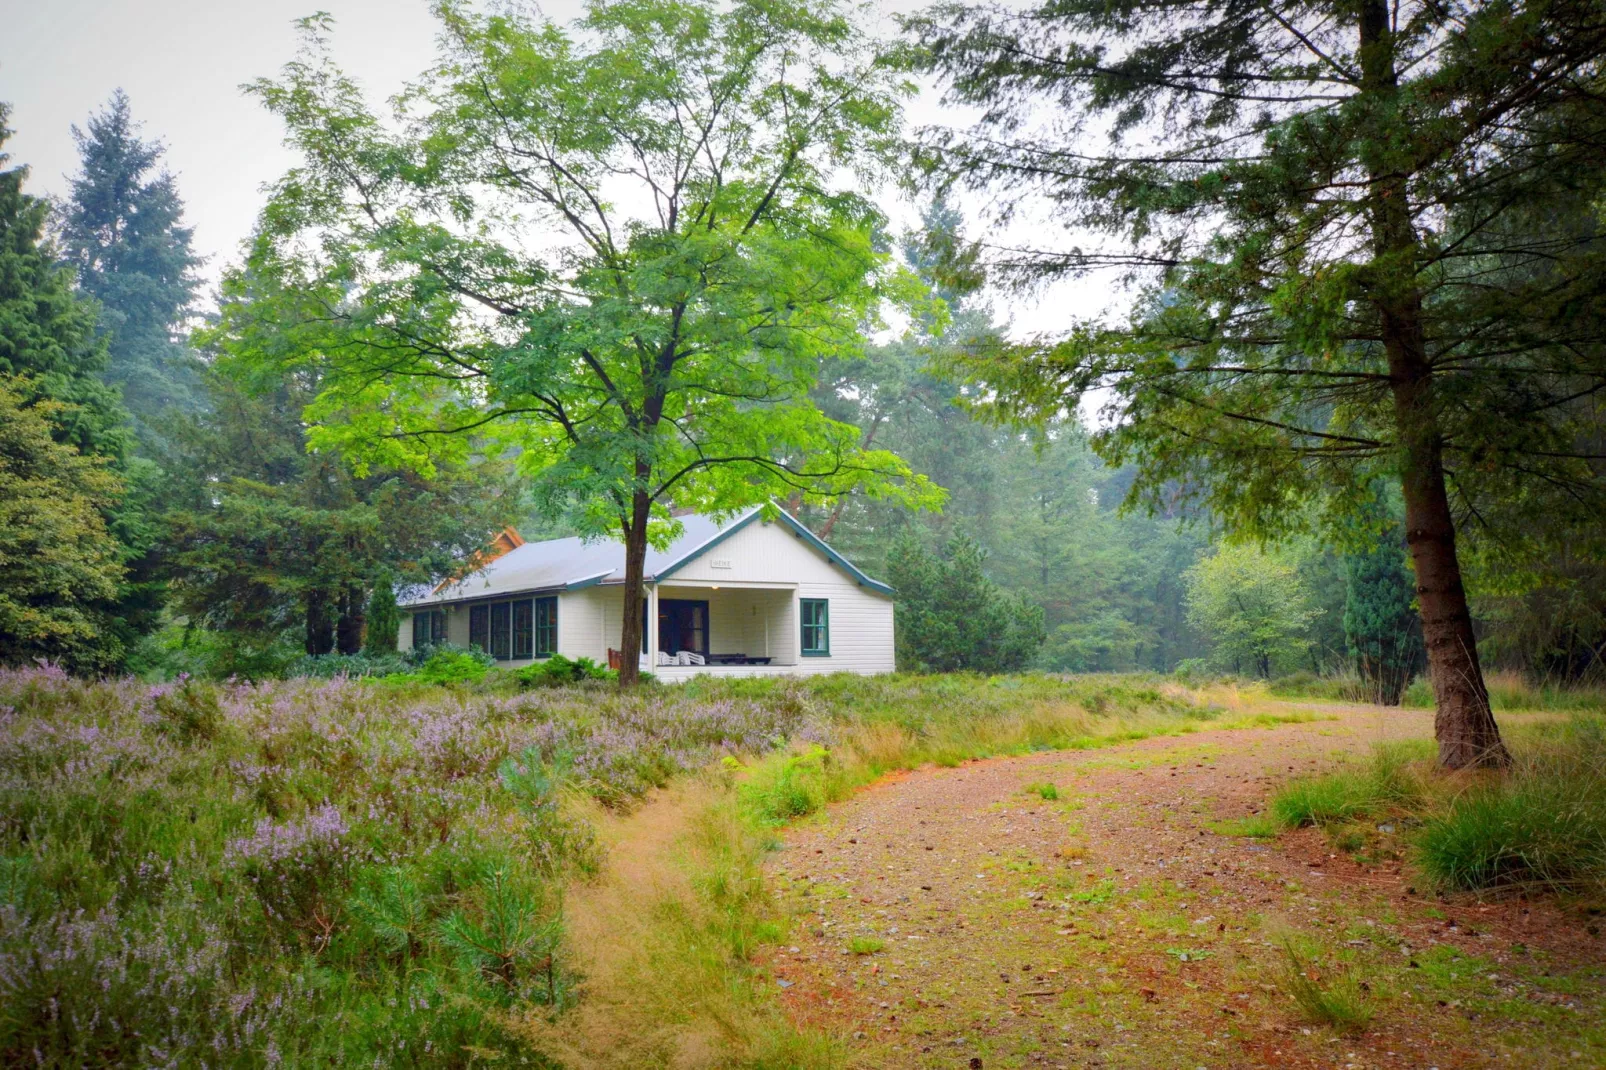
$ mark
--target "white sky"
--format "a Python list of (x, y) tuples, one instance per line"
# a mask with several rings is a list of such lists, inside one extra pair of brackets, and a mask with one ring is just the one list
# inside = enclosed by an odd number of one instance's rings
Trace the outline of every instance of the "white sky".
[[(3, 150), (32, 169), (27, 189), (36, 194), (63, 194), (78, 160), (69, 127), (80, 126), (120, 87), (127, 92), (143, 135), (166, 144), (166, 165), (176, 176), (198, 252), (208, 258), (206, 275), (214, 279), (226, 263), (235, 260), (263, 202), (262, 188), (294, 163), (277, 120), (238, 88), (245, 81), (276, 74), (296, 50), (293, 19), (323, 9), (335, 16), (334, 51), (339, 62), (380, 102), (425, 68), (434, 54), (434, 24), (422, 0), (0, 0), (0, 99), (12, 104), (10, 124), (16, 132)], [(1085, 280), (1031, 300), (996, 300), (995, 309), (1019, 332), (1062, 330), (1073, 315), (1097, 315), (1120, 298), (1097, 280)], [(580, 0), (547, 0), (542, 6), (548, 16), (564, 22), (581, 12)], [(930, 122), (941, 114), (935, 100), (924, 96), (911, 107), (911, 122)], [(901, 221), (913, 222), (910, 205), (888, 203), (883, 207)]]

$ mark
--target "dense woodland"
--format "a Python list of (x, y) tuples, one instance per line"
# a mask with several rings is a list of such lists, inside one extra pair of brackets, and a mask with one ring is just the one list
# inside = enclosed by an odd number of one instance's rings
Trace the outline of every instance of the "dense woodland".
[[(1129, 82), (1111, 82), (1079, 40), (1102, 16), (1075, 3), (1043, 23), (953, 7), (908, 23), (912, 52), (891, 63), (837, 15), (746, 10), (688, 18), (654, 40), (650, 12), (598, 6), (590, 56), (541, 38), (539, 19), (441, 6), (449, 65), (422, 82), (440, 107), (393, 131), (378, 120), (328, 55), (329, 21), (308, 19), (304, 54), (250, 90), (282, 118), (307, 163), (273, 190), (257, 236), (214, 293), (204, 286), (178, 182), (122, 92), (76, 130), (82, 167), (59, 202), (39, 198), (16, 162), (0, 173), (0, 401), (5, 438), (0, 550), (0, 660), (52, 661), (77, 672), (272, 677), (321, 657), (392, 653), (392, 586), (439, 575), (502, 527), (625, 539), (633, 561), (678, 505), (718, 510), (773, 499), (900, 591), (900, 656), (911, 670), (1141, 670), (1357, 676), (1390, 702), (1426, 667), (1408, 519), (1418, 495), (1382, 430), (1375, 333), (1363, 311), (1327, 324), (1284, 308), (1370, 300), (1367, 277), (1318, 293), (1329, 269), (1294, 254), (1245, 252), (1373, 217), (1364, 197), (1322, 207), (1297, 185), (1346, 190), (1346, 168), (1298, 155), (1238, 156), (1233, 138), (1293, 136), (1339, 84), (1365, 137), (1372, 81), (1408, 91), (1424, 125), (1442, 85), (1528, 119), (1461, 130), (1495, 154), (1483, 163), (1425, 144), (1415, 183), (1429, 297), (1413, 299), (1436, 340), (1477, 325), (1441, 355), (1449, 390), (1438, 436), (1476, 640), (1485, 664), (1563, 683), (1606, 674), (1606, 560), (1601, 551), (1601, 174), (1598, 36), (1555, 31), (1599, 19), (1561, 3), (1521, 6), (1502, 44), (1425, 14), (1387, 38), (1402, 54), (1449, 39), (1459, 50), (1420, 84), (1341, 59), (1313, 72), (1285, 32), (1257, 26), (1265, 52), (1234, 52), (1228, 8), (1204, 16), (1199, 56), (1218, 48), (1245, 80), (1309, 79), (1256, 113), (1252, 94), (1170, 85), (1161, 46), (1128, 52)], [(1115, 237), (1103, 252), (1009, 251), (987, 239), (1022, 203), (966, 219), (955, 191), (990, 188), (1055, 156), (1071, 129), (1039, 121), (1048, 100), (1110, 118), (1111, 154), (1048, 169), (1040, 207)], [(1161, 270), (1123, 328), (1069, 324), (1061, 337), (1024, 339), (996, 311), (1006, 290), (1106, 267)], [(820, 176), (881, 167), (913, 155), (922, 224), (892, 238), (881, 209), (859, 192), (822, 193)], [(934, 72), (988, 115), (973, 133), (904, 130), (897, 115), (909, 68)], [(494, 199), (539, 206), (580, 257), (543, 263), (451, 224), (500, 225)], [(629, 152), (663, 228), (614, 220), (586, 186)], [(644, 50), (682, 75), (666, 84), (580, 77)], [(1544, 52), (1528, 94), (1484, 77), (1503, 47)], [(678, 105), (734, 108), (740, 130), (705, 129), (696, 144), (664, 117)], [(624, 102), (640, 116), (601, 145), (564, 142), (564, 124), (605, 121)], [(761, 30), (790, 40), (791, 72), (735, 62)], [(1127, 161), (1119, 144), (1152, 144), (1162, 120), (1181, 131), (1159, 171)], [(1153, 201), (1211, 177), (1264, 195), (1257, 210), (1216, 190), (1189, 203)], [(1045, 70), (989, 66), (1017, 38), (1053, 59)], [(802, 126), (773, 93), (824, 101), (830, 86), (847, 95)], [(724, 163), (704, 173), (688, 162), (666, 186), (651, 168), (707, 156), (723, 137)], [(1455, 194), (1454, 168), (1484, 167), (1492, 194)], [(615, 455), (643, 436), (668, 436), (627, 464)], [(529, 173), (506, 170), (507, 152), (545, 161)], [(799, 320), (766, 322), (776, 292)], [(1235, 248), (1198, 230), (1226, 218)], [(736, 466), (707, 461), (716, 447), (748, 455)], [(864, 73), (851, 93), (836, 81), (844, 64)], [(1081, 397), (1109, 402), (1089, 427)], [(1362, 263), (1340, 240), (1330, 262)]]

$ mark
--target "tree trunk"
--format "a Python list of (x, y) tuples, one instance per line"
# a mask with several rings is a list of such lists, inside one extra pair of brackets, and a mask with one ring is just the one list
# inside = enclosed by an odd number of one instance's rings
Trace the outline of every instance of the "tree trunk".
[(343, 590), (340, 602), (340, 614), (336, 629), (336, 649), (343, 655), (354, 655), (362, 650), (366, 618), (366, 600), (361, 587), (349, 586)]
[(644, 565), (647, 542), (647, 523), (650, 516), (651, 500), (646, 491), (639, 490), (633, 495), (629, 520), (625, 530), (625, 579), (619, 681), (621, 688), (635, 687), (640, 680), (639, 659), (643, 641)]
[(1402, 447), (1402, 480), (1406, 510), (1407, 539), (1415, 567), (1424, 641), (1435, 698), (1435, 731), (1441, 766), (1453, 769), (1507, 765), (1510, 760), (1491, 712), (1457, 555), (1454, 526), (1445, 486), (1441, 447), (1432, 413), (1423, 411), (1431, 380), (1424, 369), (1420, 380), (1402, 382), (1396, 373), (1395, 398), (1396, 420)]
[(327, 593), (321, 590), (314, 590), (307, 593), (305, 604), (305, 650), (308, 655), (316, 657), (330, 653), (334, 646), (334, 625)]
[[(1367, 285), (1379, 315), (1393, 394), (1395, 433), (1406, 516), (1406, 537), (1415, 567), (1423, 633), (1436, 704), (1435, 731), (1441, 766), (1454, 769), (1508, 764), (1509, 760), (1489, 705), (1457, 554), (1454, 524), (1446, 489), (1441, 436), (1434, 399), (1432, 366), (1427, 355), (1422, 298), (1416, 275), (1418, 240), (1409, 209), (1408, 161), (1398, 157), (1396, 130), (1373, 129), (1363, 154), (1371, 184), (1368, 210), (1375, 258)], [(1387, 0), (1364, 0), (1360, 11), (1359, 37), (1363, 95), (1381, 98), (1370, 110), (1378, 123), (1393, 123), (1398, 86)]]

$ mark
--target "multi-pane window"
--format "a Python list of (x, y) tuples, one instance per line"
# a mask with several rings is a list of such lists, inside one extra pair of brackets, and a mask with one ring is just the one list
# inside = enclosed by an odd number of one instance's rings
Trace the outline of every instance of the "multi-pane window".
[(443, 610), (416, 612), (412, 614), (412, 647), (419, 649), (444, 643), (446, 638), (446, 616)]
[(532, 603), (529, 599), (512, 602), (512, 657), (517, 660), (533, 657), (532, 636)]
[(508, 660), (511, 655), (510, 639), (511, 610), (512, 602), (493, 603), (490, 608), (490, 634), (489, 653), (498, 660)]
[(517, 660), (548, 657), (557, 651), (557, 597), (547, 597), (475, 605), (470, 607), (470, 645), (488, 653), (497, 660)]
[(534, 657), (547, 657), (556, 652), (558, 644), (558, 601), (556, 597), (535, 599)]
[(829, 618), (828, 599), (800, 599), (801, 617), (802, 654), (806, 656), (828, 656), (830, 652), (829, 633)]

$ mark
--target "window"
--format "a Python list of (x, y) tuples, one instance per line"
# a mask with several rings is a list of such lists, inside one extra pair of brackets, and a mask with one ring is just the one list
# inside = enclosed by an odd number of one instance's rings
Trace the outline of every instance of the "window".
[(830, 656), (828, 599), (800, 599), (801, 615), (802, 655), (807, 656)]
[(557, 651), (558, 641), (558, 601), (556, 597), (547, 597), (534, 600), (534, 656), (543, 658), (548, 657)]
[(446, 616), (443, 610), (416, 612), (412, 614), (412, 644), (415, 650), (444, 643), (446, 639)]
[(511, 603), (503, 602), (490, 605), (490, 639), (489, 652), (496, 660), (509, 660), (511, 655), (510, 638)]
[(530, 599), (512, 602), (512, 658), (517, 659), (531, 658), (532, 654), (532, 604)]
[(544, 598), (515, 600), (470, 606), (470, 644), (498, 660), (518, 660), (550, 657), (557, 649), (557, 597), (549, 596)]

